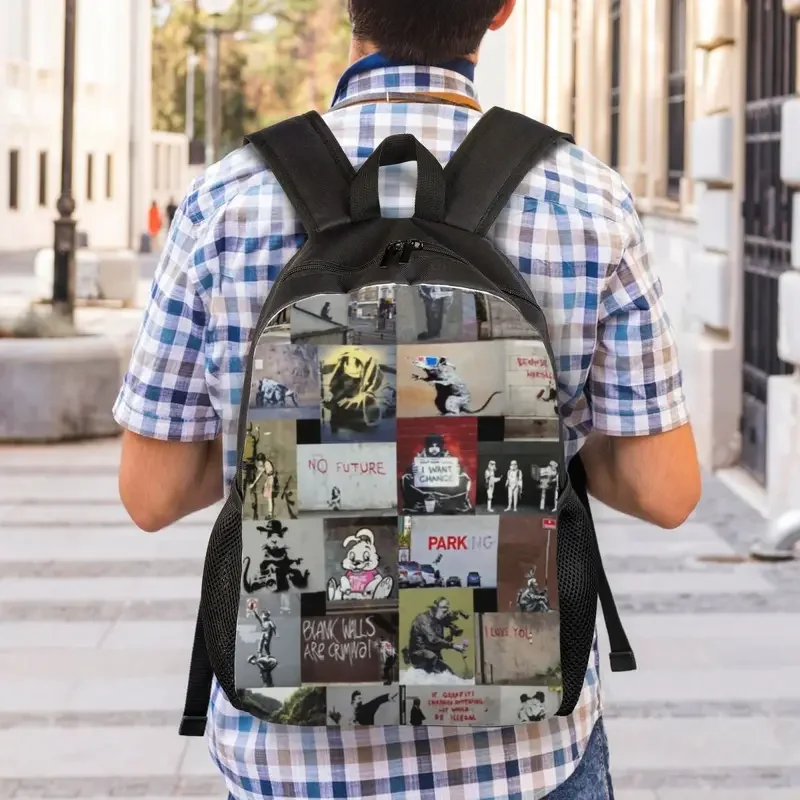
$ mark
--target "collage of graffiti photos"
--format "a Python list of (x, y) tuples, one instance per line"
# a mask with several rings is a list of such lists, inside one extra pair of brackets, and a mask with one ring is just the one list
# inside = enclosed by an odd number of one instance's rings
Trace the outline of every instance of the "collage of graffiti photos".
[(236, 684), (271, 722), (304, 725), (510, 725), (542, 720), (557, 712), (561, 696), (558, 597), (556, 568), (560, 443), (553, 371), (543, 343), (509, 305), (469, 292), (438, 287), (399, 287), (364, 300), (336, 296), (311, 298), (299, 318), (294, 308), (261, 336), (255, 347), (243, 467), (242, 589), (236, 647)]

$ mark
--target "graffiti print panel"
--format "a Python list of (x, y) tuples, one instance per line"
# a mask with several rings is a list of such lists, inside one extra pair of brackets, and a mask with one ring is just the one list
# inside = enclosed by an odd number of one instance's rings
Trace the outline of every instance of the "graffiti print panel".
[(323, 519), (306, 518), (288, 521), (272, 520), (262, 522), (242, 522), (242, 589), (249, 594), (264, 590), (272, 593), (292, 590), (304, 592), (319, 592), (325, 589)]
[(243, 693), (249, 710), (259, 717), (273, 724), (305, 726), (324, 726), (326, 721), (326, 690), (322, 687), (301, 687), (297, 688), (278, 688), (247, 690)]
[(323, 512), (328, 516), (355, 511), (393, 511), (397, 504), (396, 481), (396, 445), (387, 443), (361, 444), (302, 445), (298, 447), (299, 492), (299, 506), (302, 513)]
[(267, 591), (261, 591), (249, 597), (242, 596), (240, 600), (235, 651), (235, 679), (237, 688), (283, 687), (300, 685), (301, 624), (299, 595), (292, 593), (275, 594)]
[(558, 687), (545, 685), (527, 687), (509, 686), (497, 687), (500, 692), (500, 725), (530, 724), (543, 721), (556, 715), (562, 701), (562, 693)]
[(479, 321), (479, 339), (484, 340), (517, 339), (524, 339), (541, 340), (541, 332), (535, 330), (512, 304), (494, 296), (486, 294), (478, 295), (479, 301), (477, 312)]
[(433, 418), (429, 419), (399, 419), (397, 430), (397, 490), (399, 507), (405, 514), (474, 514), (476, 493), (477, 445), (477, 420), (473, 418)]
[(301, 661), (302, 679), (303, 684), (383, 684), (388, 686), (397, 682), (397, 660), (396, 656), (398, 616), (396, 612), (382, 613), (365, 612), (361, 613), (347, 611), (342, 613), (330, 612), (324, 617), (302, 618), (302, 657)]
[(499, 536), (497, 578), (497, 611), (508, 611), (546, 612), (558, 610), (559, 606), (557, 579), (557, 522), (555, 518), (532, 515), (503, 515), (499, 520)]
[(402, 688), (404, 717), (402, 723), (414, 726), (426, 725), (433, 726), (469, 726), (490, 727), (500, 724), (501, 716), (501, 687), (474, 687), (470, 688), (446, 687), (435, 689), (424, 686), (409, 686)]
[(291, 420), (248, 423), (244, 451), (242, 484), (243, 488), (242, 516), (244, 520), (294, 519), (297, 515), (297, 453), (296, 422)]
[(559, 464), (560, 446), (559, 442), (539, 441), (508, 441), (504, 442), (482, 442), (478, 444), (479, 454), (478, 470), (481, 479), (478, 484), (477, 499), (477, 513), (482, 514), (528, 513), (532, 511), (552, 512), (557, 508), (559, 485)]
[(466, 290), (433, 285), (397, 286), (397, 342), (402, 343), (410, 343), (427, 341), (450, 342), (476, 341), (478, 337), (478, 326), (476, 310), (476, 293)]
[(498, 612), (482, 614), (476, 627), (478, 640), (477, 670), (476, 683), (483, 684), (554, 685), (561, 685), (559, 616), (556, 612), (537, 614), (521, 612), (517, 613)]
[(319, 347), (319, 356), (322, 390), (322, 442), (389, 442), (395, 440), (396, 384), (396, 349), (392, 347), (346, 345), (338, 347)]
[(401, 656), (400, 663), (400, 682), (406, 685), (448, 686), (453, 685), (473, 685), (475, 680), (475, 628), (472, 590), (463, 588), (426, 588), (422, 589), (403, 589), (399, 594), (400, 620), (399, 643)]
[(324, 295), (320, 294), (300, 301), (291, 308), (290, 321), (291, 341), (317, 344), (343, 344), (347, 342), (348, 320), (348, 296), (344, 294)]
[(324, 520), (325, 538), (325, 565), (327, 601), (329, 606), (340, 607), (349, 604), (354, 610), (364, 604), (369, 604), (371, 611), (377, 604), (396, 608), (397, 584), (398, 523), (396, 517), (359, 517), (355, 518), (331, 518)]
[(544, 440), (559, 441), (559, 434), (560, 420), (556, 418), (515, 417), (507, 416), (504, 422), (504, 440)]
[(398, 417), (425, 417), (467, 415), (497, 416), (504, 413), (503, 343), (480, 343), (399, 345), (397, 359)]
[(400, 725), (400, 713), (399, 686), (395, 685), (387, 688), (370, 686), (356, 687), (334, 686), (327, 688), (327, 724), (347, 728), (369, 726)]
[(263, 336), (255, 349), (249, 400), (248, 419), (252, 421), (271, 419), (314, 419), (320, 416), (320, 387), (319, 366), (316, 348), (300, 344), (280, 343)]
[(506, 399), (505, 415), (542, 418), (558, 418), (557, 388), (553, 368), (543, 342), (526, 341), (506, 341), (504, 351)]
[(495, 587), (497, 578), (498, 519), (490, 517), (436, 516), (426, 517), (411, 517), (410, 560), (423, 565), (430, 565), (441, 578), (440, 586)]
[(395, 326), (396, 322), (395, 284), (380, 284), (363, 287), (350, 295), (349, 318), (349, 343), (358, 344), (394, 344), (396, 340)]

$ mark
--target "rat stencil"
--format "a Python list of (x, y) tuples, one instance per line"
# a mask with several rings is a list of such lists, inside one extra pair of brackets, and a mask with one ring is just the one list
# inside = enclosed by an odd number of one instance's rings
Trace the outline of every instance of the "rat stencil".
[(349, 548), (341, 563), (344, 574), (337, 578), (330, 578), (327, 590), (328, 600), (385, 599), (390, 595), (394, 587), (394, 579), (389, 575), (383, 575), (378, 569), (380, 559), (374, 540), (374, 533), (367, 528), (362, 528), (354, 535), (348, 536), (342, 544), (345, 549)]
[(269, 378), (263, 378), (258, 382), (256, 394), (256, 406), (262, 408), (270, 406), (278, 406), (285, 407), (289, 399), (295, 407), (299, 407), (296, 392), (284, 384)]
[(486, 409), (495, 396), (502, 394), (499, 390), (491, 393), (483, 405), (476, 409), (470, 409), (471, 394), (466, 383), (459, 375), (454, 364), (448, 358), (433, 356), (418, 356), (412, 360), (412, 367), (424, 374), (420, 375), (415, 373), (410, 376), (413, 381), (421, 381), (432, 384), (435, 388), (435, 395), (434, 404), (441, 415), (477, 414)]
[(291, 585), (300, 590), (307, 587), (310, 574), (308, 570), (302, 572), (297, 568), (302, 562), (303, 558), (291, 558), (284, 537), (288, 529), (277, 520), (272, 520), (265, 526), (258, 526), (257, 531), (268, 535), (262, 547), (263, 559), (259, 566), (259, 573), (250, 576), (251, 559), (247, 555), (243, 560), (242, 580), (245, 589), (249, 594), (261, 589), (271, 589), (276, 592), (288, 591)]

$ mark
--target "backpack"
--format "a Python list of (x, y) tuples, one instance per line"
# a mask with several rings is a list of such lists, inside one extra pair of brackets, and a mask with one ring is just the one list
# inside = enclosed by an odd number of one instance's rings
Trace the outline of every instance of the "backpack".
[[(604, 573), (579, 456), (565, 464), (564, 432), (556, 400), (556, 366), (543, 312), (521, 274), (485, 237), (519, 183), (556, 142), (572, 138), (516, 113), (493, 108), (476, 124), (446, 167), (409, 133), (386, 138), (356, 172), (319, 114), (307, 113), (246, 137), (278, 180), (308, 232), (308, 240), (281, 272), (267, 297), (251, 339), (238, 426), (239, 469), (208, 543), (181, 735), (203, 735), (213, 677), (235, 707), (272, 723), (305, 726), (408, 725), (511, 726), (571, 713), (578, 701), (592, 647), (599, 595), (609, 635), (612, 672), (637, 668)], [(378, 190), (380, 167), (414, 160), (418, 168), (415, 213), (411, 218), (382, 218)]]

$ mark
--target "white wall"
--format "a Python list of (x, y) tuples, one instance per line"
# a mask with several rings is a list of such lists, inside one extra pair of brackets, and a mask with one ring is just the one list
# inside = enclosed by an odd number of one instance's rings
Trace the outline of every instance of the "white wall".
[(185, 134), (153, 131), (150, 136), (151, 168), (151, 199), (156, 201), (163, 214), (168, 203), (172, 200), (178, 205), (187, 192), (191, 180), (188, 163), (188, 139)]
[[(150, 81), (149, 62), (150, 40), (150, 0), (78, 0), (76, 45), (77, 69), (73, 187), (79, 231), (87, 231), (92, 248), (122, 247), (128, 245), (130, 176), (131, 111), (145, 117), (132, 127), (150, 134)], [(0, 162), (0, 250), (20, 250), (51, 246), (60, 182), (64, 3), (60, 0), (3, 0), (3, 24), (0, 33)], [(9, 209), (9, 150), (19, 150), (19, 209)], [(39, 195), (39, 170), (40, 152), (46, 160), (46, 189), (42, 204)], [(147, 55), (146, 62), (141, 56), (135, 71), (130, 67), (133, 54), (143, 50)], [(91, 198), (88, 183), (90, 154), (92, 158)], [(106, 185), (107, 163), (111, 173), (110, 187)], [(132, 76), (137, 72), (139, 77), (132, 90)], [(149, 157), (149, 146), (142, 154)], [(139, 93), (132, 102), (133, 90)]]

